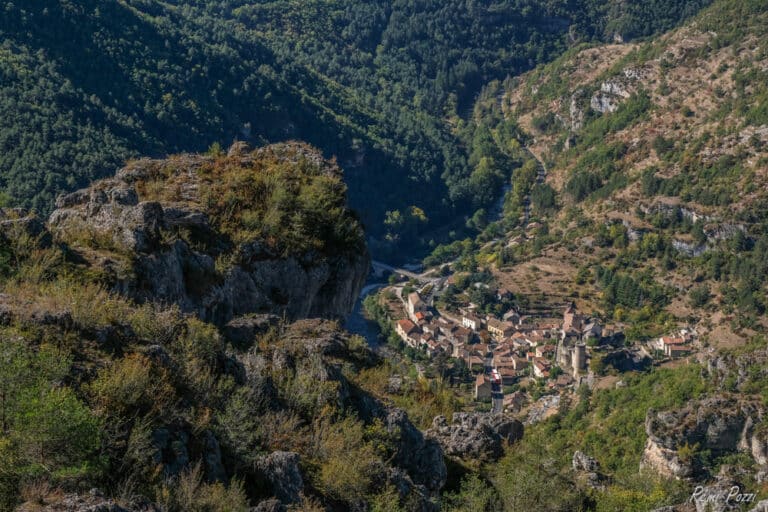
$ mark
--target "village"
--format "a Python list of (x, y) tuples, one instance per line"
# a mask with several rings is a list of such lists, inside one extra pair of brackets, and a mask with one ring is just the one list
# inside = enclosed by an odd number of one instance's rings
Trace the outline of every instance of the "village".
[[(439, 357), (450, 358), (459, 366), (465, 367), (472, 379), (471, 395), (478, 407), (490, 403), (492, 412), (519, 412), (528, 399), (522, 390), (535, 385), (554, 397), (583, 386), (594, 387), (602, 378), (595, 371), (604, 360), (624, 360), (626, 369), (639, 369), (655, 360), (669, 360), (690, 355), (696, 332), (685, 329), (629, 347), (619, 326), (603, 324), (597, 317), (580, 311), (575, 302), (565, 302), (560, 310), (527, 312), (513, 305), (501, 314), (484, 314), (471, 302), (463, 303), (453, 312), (435, 306), (435, 292), (443, 283), (432, 279), (421, 291), (407, 287), (392, 287), (390, 297), (396, 296), (397, 314), (392, 315), (393, 329), (404, 345), (431, 359)], [(503, 288), (493, 291), (497, 304), (509, 304), (513, 293)]]

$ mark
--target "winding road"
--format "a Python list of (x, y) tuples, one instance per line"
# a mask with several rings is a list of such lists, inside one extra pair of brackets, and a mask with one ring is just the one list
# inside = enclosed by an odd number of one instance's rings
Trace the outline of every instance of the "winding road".
[(387, 271), (400, 274), (406, 277), (422, 281), (435, 282), (440, 280), (440, 277), (430, 277), (429, 275), (434, 272), (434, 268), (424, 273), (420, 274), (404, 269), (394, 267), (385, 263), (373, 260), (371, 264), (376, 274), (380, 274)]

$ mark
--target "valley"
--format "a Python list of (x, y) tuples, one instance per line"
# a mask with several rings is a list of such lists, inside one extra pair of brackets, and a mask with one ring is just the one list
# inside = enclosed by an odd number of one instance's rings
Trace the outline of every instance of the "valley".
[(4, 4), (0, 34), (0, 511), (22, 512), (384, 512), (549, 511), (760, 512), (768, 507), (768, 133), (768, 10), (763, 0), (638, 1), (270, 0), (55, 0)]

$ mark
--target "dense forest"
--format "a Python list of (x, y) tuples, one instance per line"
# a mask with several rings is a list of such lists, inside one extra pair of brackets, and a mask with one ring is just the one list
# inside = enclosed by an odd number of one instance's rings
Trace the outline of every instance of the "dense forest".
[[(352, 204), (358, 210), (372, 235), (389, 241), (375, 248), (385, 250), (395, 242), (411, 244), (430, 226), (443, 225), (457, 213), (471, 213), (490, 202), (515, 163), (491, 158), (481, 146), (488, 134), (468, 120), (474, 98), (486, 82), (512, 76), (557, 56), (576, 42), (644, 36), (668, 27), (707, 2), (648, 2), (617, 6), (605, 1), (451, 1), (271, 2), (211, 1), (182, 2), (62, 0), (48, 3), (6, 3), (0, 25), (0, 145), (0, 188), (5, 202), (49, 212), (56, 195), (111, 172), (128, 157), (204, 150), (212, 143), (228, 144), (235, 138), (257, 143), (300, 138), (321, 147), (327, 156), (337, 156), (346, 173)], [(385, 225), (385, 218), (400, 218)]]

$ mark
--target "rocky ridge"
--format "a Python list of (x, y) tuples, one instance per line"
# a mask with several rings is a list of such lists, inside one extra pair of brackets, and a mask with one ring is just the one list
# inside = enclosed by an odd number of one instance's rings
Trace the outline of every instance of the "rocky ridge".
[[(201, 194), (206, 185), (200, 178), (201, 169), (213, 162), (212, 157), (186, 155), (172, 160), (140, 160), (121, 169), (114, 178), (98, 181), (89, 187), (59, 198), (48, 222), (49, 229), (57, 240), (78, 247), (84, 244), (109, 255), (93, 263), (110, 275), (115, 290), (140, 302), (151, 301), (179, 305), (183, 311), (193, 313), (202, 319), (221, 325), (246, 314), (272, 312), (291, 319), (314, 317), (341, 317), (350, 312), (368, 274), (369, 258), (366, 250), (327, 254), (314, 250), (296, 254), (280, 252), (263, 239), (230, 240), (214, 222)], [(281, 164), (302, 162), (320, 168), (322, 173), (333, 173), (321, 156), (302, 145), (281, 145), (251, 152), (239, 144), (232, 147), (225, 163), (260, 172), (258, 163), (267, 151)], [(131, 271), (116, 272), (114, 261), (124, 254), (129, 254)], [(156, 189), (173, 188), (173, 196), (163, 191), (160, 200), (146, 199), (149, 184)], [(351, 215), (345, 214), (354, 230), (357, 222)]]
[[(259, 510), (285, 510), (317, 499), (340, 511), (345, 503), (367, 508), (366, 497), (390, 489), (417, 511), (434, 511), (448, 476), (441, 444), (420, 432), (405, 413), (356, 385), (350, 376), (381, 363), (364, 341), (339, 329), (336, 319), (349, 313), (368, 273), (369, 259), (356, 218), (340, 204), (330, 204), (329, 226), (313, 225), (319, 238), (298, 251), (304, 238), (286, 244), (222, 215), (203, 193), (212, 165), (223, 167), (225, 179), (233, 166), (231, 179), (262, 180), (258, 173), (275, 173), (300, 201), (325, 200), (324, 196), (300, 197), (307, 182), (343, 191), (336, 166), (305, 146), (287, 144), (251, 151), (237, 144), (227, 156), (192, 156), (131, 163), (114, 177), (60, 199), (47, 224), (22, 211), (4, 210), (0, 216), (0, 236), (15, 267), (42, 257), (49, 263), (42, 281), (13, 275), (13, 294), (0, 294), (0, 329), (24, 329), (18, 341), (34, 347), (49, 340), (74, 339), (68, 347), (75, 361), (64, 380), (104, 422), (104, 459), (116, 473), (140, 483), (141, 489), (131, 499), (115, 500), (111, 476), (96, 481), (104, 493), (73, 483), (23, 505), (21, 510), (145, 512), (164, 509), (182, 482), (197, 478), (196, 493), (221, 492), (230, 484), (243, 486), (247, 500)], [(363, 464), (365, 488), (354, 496), (322, 472), (347, 464)], [(365, 459), (349, 461), (329, 448), (341, 434)], [(375, 428), (386, 456), (371, 450), (366, 428)], [(133, 399), (120, 394), (130, 387)], [(349, 248), (339, 243), (351, 239)]]
[(450, 424), (444, 416), (434, 418), (432, 426), (427, 432), (427, 436), (438, 441), (447, 455), (466, 460), (479, 460), (490, 461), (497, 460), (503, 453), (503, 445), (513, 443), (523, 437), (524, 429), (523, 425), (519, 420), (497, 414), (481, 413), (454, 413)]
[(645, 427), (648, 437), (641, 465), (667, 477), (682, 478), (700, 477), (703, 470), (694, 454), (699, 450), (707, 450), (715, 455), (738, 452), (747, 453), (759, 467), (768, 464), (768, 437), (762, 425), (765, 410), (759, 402), (732, 396), (719, 395), (693, 402), (681, 409), (669, 411), (648, 411)]

